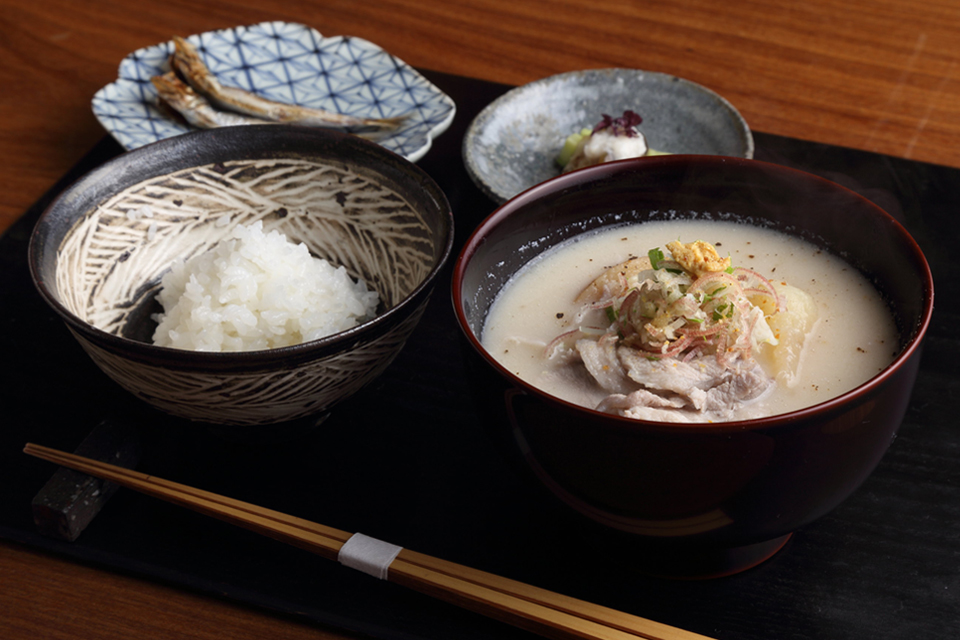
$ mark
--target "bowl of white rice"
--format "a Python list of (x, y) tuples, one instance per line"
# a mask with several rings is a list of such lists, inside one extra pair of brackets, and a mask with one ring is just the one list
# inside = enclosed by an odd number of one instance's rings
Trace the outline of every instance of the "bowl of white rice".
[(371, 142), (335, 131), (268, 125), (207, 130), (168, 139), (123, 154), (87, 174), (57, 197), (40, 217), (29, 243), (30, 270), (41, 296), (64, 321), (94, 362), (121, 386), (164, 412), (199, 422), (243, 426), (275, 424), (319, 415), (364, 387), (388, 367), (415, 328), (453, 245), (453, 221), (449, 203), (435, 182), (417, 166)]

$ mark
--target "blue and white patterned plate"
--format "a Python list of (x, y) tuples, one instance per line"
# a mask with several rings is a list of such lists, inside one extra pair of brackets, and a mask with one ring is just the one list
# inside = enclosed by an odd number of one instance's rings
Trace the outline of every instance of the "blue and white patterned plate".
[[(205, 63), (223, 84), (239, 87), (277, 101), (290, 102), (346, 114), (370, 117), (388, 117), (411, 114), (398, 129), (377, 140), (379, 144), (413, 162), (419, 160), (431, 146), (432, 139), (447, 129), (455, 116), (455, 104), (450, 98), (410, 66), (368, 41), (348, 36), (326, 37), (304, 25), (281, 22), (266, 22), (190, 36), (186, 39), (197, 48)], [(172, 117), (157, 105), (156, 91), (149, 79), (169, 70), (168, 59), (173, 50), (173, 42), (168, 42), (135, 51), (121, 61), (118, 80), (97, 91), (92, 102), (93, 112), (105, 129), (127, 150), (190, 131), (192, 127)]]

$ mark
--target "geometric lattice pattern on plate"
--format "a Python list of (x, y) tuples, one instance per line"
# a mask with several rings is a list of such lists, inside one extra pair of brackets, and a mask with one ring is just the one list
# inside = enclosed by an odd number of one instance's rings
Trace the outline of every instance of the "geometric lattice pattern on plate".
[[(409, 116), (397, 129), (376, 140), (379, 144), (411, 161), (419, 160), (431, 146), (432, 139), (447, 129), (456, 113), (453, 100), (407, 64), (366, 40), (347, 36), (325, 37), (315, 30), (300, 24), (281, 22), (266, 22), (194, 35), (186, 38), (198, 51), (205, 63), (224, 85), (238, 87), (274, 100), (320, 108), (344, 114), (371, 117)], [(93, 112), (105, 129), (127, 150), (190, 131), (192, 127), (158, 106), (151, 77), (168, 71), (173, 42), (167, 42), (135, 51), (121, 62), (117, 80), (98, 91), (92, 101)]]

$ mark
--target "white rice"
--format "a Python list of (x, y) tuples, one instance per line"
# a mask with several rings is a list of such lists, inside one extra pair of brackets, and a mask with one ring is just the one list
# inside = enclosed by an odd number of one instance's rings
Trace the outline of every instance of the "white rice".
[(165, 312), (154, 316), (158, 323), (153, 339), (156, 345), (196, 351), (251, 351), (292, 345), (320, 338), (353, 327), (374, 315), (379, 301), (377, 293), (368, 289), (362, 281), (354, 282), (343, 267), (335, 267), (325, 260), (311, 256), (305, 245), (293, 243), (276, 230), (264, 235), (260, 221), (251, 225), (239, 227), (226, 239), (207, 252), (175, 265), (162, 279), (158, 299)]

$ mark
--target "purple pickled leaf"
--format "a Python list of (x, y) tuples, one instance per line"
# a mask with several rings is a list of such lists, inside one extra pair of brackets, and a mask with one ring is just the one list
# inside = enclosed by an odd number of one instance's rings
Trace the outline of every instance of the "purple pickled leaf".
[(636, 127), (640, 125), (643, 118), (631, 110), (626, 110), (620, 118), (614, 118), (606, 114), (602, 114), (602, 121), (594, 127), (593, 132), (609, 128), (615, 136), (638, 137), (638, 132)]

